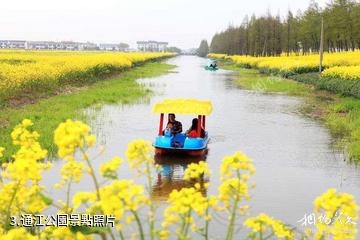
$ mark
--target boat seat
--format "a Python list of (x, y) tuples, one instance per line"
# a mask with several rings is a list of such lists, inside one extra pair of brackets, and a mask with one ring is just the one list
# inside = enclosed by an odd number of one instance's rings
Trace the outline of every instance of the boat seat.
[(182, 148), (184, 147), (184, 143), (186, 138), (186, 134), (184, 133), (181, 133), (177, 134), (173, 137), (172, 142), (172, 147), (178, 148)]

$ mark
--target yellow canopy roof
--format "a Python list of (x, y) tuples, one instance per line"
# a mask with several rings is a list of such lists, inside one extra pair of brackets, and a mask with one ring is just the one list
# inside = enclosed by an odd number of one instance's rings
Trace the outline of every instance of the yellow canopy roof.
[(160, 113), (174, 113), (181, 114), (202, 115), (210, 115), (212, 111), (212, 105), (211, 101), (204, 101), (193, 99), (166, 99), (162, 102), (154, 104), (153, 112)]

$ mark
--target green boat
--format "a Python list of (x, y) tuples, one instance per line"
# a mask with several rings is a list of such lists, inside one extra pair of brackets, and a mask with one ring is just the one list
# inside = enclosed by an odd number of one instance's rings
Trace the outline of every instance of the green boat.
[(219, 69), (216, 65), (216, 67), (209, 66), (205, 66), (205, 70), (213, 71), (217, 71)]
[(210, 59), (207, 65), (206, 67), (205, 65), (205, 70), (213, 71), (217, 71), (219, 69), (217, 63), (217, 61), (212, 59)]

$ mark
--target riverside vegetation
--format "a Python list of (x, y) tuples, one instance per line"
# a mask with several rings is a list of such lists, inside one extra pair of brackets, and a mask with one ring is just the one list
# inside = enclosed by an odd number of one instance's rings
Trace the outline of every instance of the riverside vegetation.
[[(233, 69), (245, 68), (249, 70), (241, 70), (240, 74), (252, 74), (254, 81), (250, 80), (246, 82), (240, 80), (239, 84), (251, 88), (274, 92), (285, 92), (293, 95), (310, 96), (314, 96), (315, 102), (317, 113), (321, 112), (320, 116), (329, 127), (332, 134), (340, 140), (339, 143), (343, 145), (346, 149), (350, 158), (356, 161), (360, 161), (360, 59), (360, 51), (352, 52), (328, 53), (324, 55), (324, 70), (321, 75), (315, 72), (319, 70), (319, 56), (316, 54), (297, 56), (297, 55), (273, 57), (258, 57), (218, 54), (209, 54), (209, 57), (225, 60), (234, 65)], [(320, 96), (319, 92), (310, 87), (312, 85), (321, 90), (326, 90), (338, 95)], [(273, 75), (272, 77), (264, 78), (258, 78), (256, 72)], [(302, 83), (293, 82), (284, 78), (289, 78), (297, 81)], [(304, 85), (300, 83), (311, 84), (309, 85)]]
[(110, 53), (39, 51), (11, 51), (1, 50), (0, 55), (0, 101), (2, 105), (0, 109), (0, 142), (8, 150), (4, 159), (8, 159), (16, 151), (8, 137), (13, 127), (25, 117), (33, 120), (42, 136), (39, 142), (52, 154), (56, 152), (56, 146), (52, 143), (53, 132), (58, 123), (69, 118), (75, 118), (86, 120), (82, 110), (94, 104), (122, 102), (123, 103), (132, 102), (148, 95), (149, 91), (136, 82), (135, 79), (156, 76), (166, 73), (174, 67), (157, 60), (174, 55), (166, 53)]
[[(40, 136), (33, 128), (32, 120), (25, 119), (16, 126), (11, 134), (12, 142), (17, 148), (12, 161), (1, 165), (0, 192), (0, 239), (23, 239), (27, 240), (50, 239), (91, 239), (98, 237), (105, 239), (190, 239), (194, 237), (206, 239), (217, 237), (228, 240), (233, 239), (241, 218), (247, 218), (241, 223), (246, 229), (242, 229), (245, 239), (355, 239), (357, 232), (356, 223), (358, 219), (359, 207), (352, 195), (338, 192), (334, 189), (330, 189), (314, 200), (315, 228), (301, 231), (263, 213), (251, 217), (247, 201), (251, 196), (251, 190), (254, 186), (250, 178), (255, 172), (252, 159), (240, 152), (223, 158), (220, 170), (220, 184), (217, 195), (207, 195), (206, 190), (209, 186), (207, 180), (211, 172), (205, 162), (189, 165), (184, 174), (184, 180), (188, 181), (194, 186), (170, 192), (162, 219), (155, 219), (159, 204), (151, 195), (153, 173), (161, 168), (154, 164), (152, 145), (145, 140), (136, 140), (130, 143), (126, 152), (126, 161), (133, 170), (147, 178), (147, 185), (139, 185), (135, 181), (118, 178), (124, 160), (117, 156), (101, 165), (99, 169), (93, 169), (92, 158), (89, 153), (90, 149), (96, 150), (96, 138), (87, 125), (79, 121), (66, 120), (57, 127), (54, 133), (54, 141), (57, 146), (58, 157), (63, 161), (59, 183), (54, 186), (58, 189), (64, 189), (67, 193), (64, 199), (54, 200), (47, 197), (41, 184), (44, 172), (51, 168), (51, 164), (46, 158), (47, 152), (38, 141)], [(11, 217), (19, 217), (24, 214), (44, 214), (43, 212), (57, 214), (100, 214), (113, 215), (115, 219), (115, 227), (88, 227), (75, 223), (70, 226), (68, 220), (63, 227), (24, 227), (21, 223), (17, 226), (12, 226)], [(227, 230), (220, 236), (210, 236), (209, 229), (215, 222), (212, 216), (217, 213), (228, 216)], [(91, 177), (94, 191), (71, 193), (71, 188), (86, 175)], [(1, 147), (0, 158), (6, 150)]]
[(40, 97), (54, 93), (67, 85), (81, 86), (82, 84), (94, 82), (99, 79), (124, 70), (147, 61), (174, 55), (170, 53), (107, 53), (85, 52), (47, 51), (40, 51), (0, 50), (0, 105), (5, 106), (10, 103), (16, 103), (16, 100), (21, 100), (21, 97), (28, 98)]
[[(298, 10), (296, 14), (289, 10), (287, 16), (283, 17), (279, 14), (275, 16), (268, 11), (266, 15), (258, 16), (252, 15), (250, 19), (247, 15), (239, 26), (231, 25), (225, 30), (214, 35), (210, 45), (210, 57), (219, 58), (231, 61), (236, 65), (245, 68), (253, 68), (258, 70), (262, 73), (273, 74), (314, 85), (319, 89), (330, 91), (348, 98), (339, 97), (334, 102), (328, 104), (317, 102), (316, 105), (327, 105), (320, 107), (324, 113), (324, 118), (333, 134), (341, 139), (345, 139), (345, 145), (351, 159), (360, 159), (360, 106), (359, 102), (360, 94), (360, 2), (356, 0), (337, 0), (327, 1), (322, 8), (316, 0), (312, 0), (305, 11)], [(303, 94), (303, 88), (298, 84), (294, 84), (287, 81), (276, 81), (272, 78), (268, 81), (262, 80), (261, 85), (268, 87), (267, 91), (276, 90), (281, 92), (291, 90), (294, 95), (298, 89)], [(324, 68), (321, 75), (317, 74), (319, 67), (319, 55), (322, 40), (324, 52)], [(258, 81), (247, 86), (259, 85)], [(248, 83), (241, 81), (243, 85)]]

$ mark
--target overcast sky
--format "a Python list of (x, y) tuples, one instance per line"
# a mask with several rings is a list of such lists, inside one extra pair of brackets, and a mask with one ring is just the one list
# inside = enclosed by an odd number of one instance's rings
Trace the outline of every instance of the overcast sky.
[[(304, 9), (309, 5), (309, 0), (217, 0), (118, 0), (1, 0), (0, 7), (0, 39), (50, 40), (92, 41), (98, 43), (113, 43), (124, 42), (129, 43), (132, 47), (136, 47), (136, 40), (147, 40), (168, 41), (169, 45), (184, 48), (198, 47), (201, 39), (206, 39), (210, 42), (213, 34), (224, 29), (230, 24), (239, 25), (246, 14), (252, 14), (261, 15), (266, 13), (268, 8), (274, 15), (279, 12), (284, 16), (289, 8), (295, 12), (299, 9)], [(322, 7), (327, 0), (319, 0)]]

